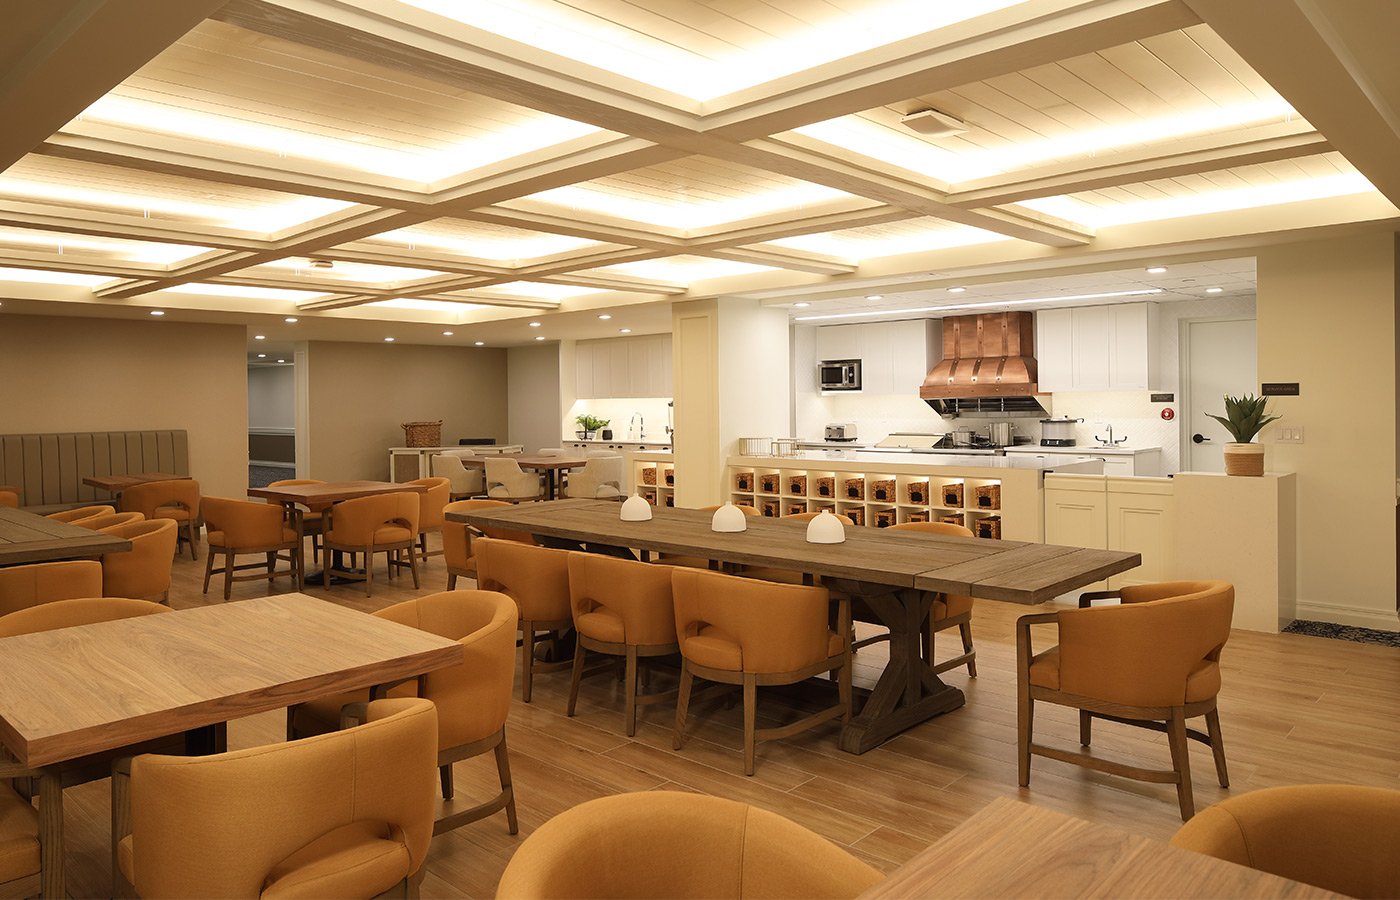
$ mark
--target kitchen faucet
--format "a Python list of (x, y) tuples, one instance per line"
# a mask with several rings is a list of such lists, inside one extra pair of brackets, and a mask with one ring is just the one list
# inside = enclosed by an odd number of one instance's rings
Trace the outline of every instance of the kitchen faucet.
[(642, 440), (645, 436), (644, 418), (642, 412), (634, 412), (629, 421), (629, 439)]
[(1114, 440), (1112, 426), (1107, 424), (1108, 436), (1107, 440), (1100, 436), (1095, 438), (1106, 447), (1111, 447), (1115, 445), (1127, 441), (1127, 436)]

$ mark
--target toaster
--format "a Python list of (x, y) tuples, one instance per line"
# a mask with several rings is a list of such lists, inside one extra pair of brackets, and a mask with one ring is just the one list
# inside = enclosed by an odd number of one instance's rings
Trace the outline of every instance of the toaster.
[(856, 441), (856, 425), (851, 423), (837, 423), (825, 425), (825, 440), (830, 441)]

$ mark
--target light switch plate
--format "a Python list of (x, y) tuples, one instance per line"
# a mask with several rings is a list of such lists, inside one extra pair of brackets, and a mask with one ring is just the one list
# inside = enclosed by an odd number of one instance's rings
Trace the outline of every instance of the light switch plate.
[(1303, 428), (1300, 424), (1290, 426), (1280, 426), (1277, 432), (1276, 443), (1303, 444)]

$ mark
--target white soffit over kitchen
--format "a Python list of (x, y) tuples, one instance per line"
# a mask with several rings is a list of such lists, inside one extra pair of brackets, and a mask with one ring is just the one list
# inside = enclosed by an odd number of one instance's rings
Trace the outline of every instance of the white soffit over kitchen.
[[(955, 4), (892, 0), (768, 0), (740, 5), (684, 0), (488, 0), (55, 0), (19, 6), (0, 45), (0, 116), (0, 312), (139, 317), (158, 307), (168, 320), (241, 323), (270, 341), (347, 340), (498, 346), (668, 328), (670, 301), (739, 295), (775, 301), (814, 291), (826, 306), (878, 290), (903, 301), (968, 279), (968, 300), (1027, 290), (1092, 293), (1086, 285), (1134, 282), (1128, 262), (1168, 256), (1170, 282), (1241, 274), (1195, 261), (1328, 228), (1395, 230), (1400, 214), (1400, 132), (1389, 126), (1400, 97), (1376, 44), (1344, 37), (1400, 29), (1400, 5), (1298, 0), (976, 0)], [(901, 125), (904, 115), (934, 108), (965, 122), (963, 133), (934, 138)], [(1268, 27), (1268, 42), (1238, 25), (1243, 8)]]

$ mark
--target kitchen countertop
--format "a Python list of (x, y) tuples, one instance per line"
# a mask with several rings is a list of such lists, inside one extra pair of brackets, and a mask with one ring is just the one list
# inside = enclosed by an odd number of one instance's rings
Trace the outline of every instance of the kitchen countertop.
[[(899, 464), (935, 467), (951, 467), (995, 469), (1076, 471), (1088, 474), (1102, 474), (1087, 469), (1069, 468), (1080, 464), (1021, 454), (1012, 456), (960, 454), (944, 452), (928, 453), (908, 450), (890, 449), (879, 451), (838, 449), (834, 450), (803, 450), (790, 457), (755, 456), (743, 459), (763, 460), (765, 465), (780, 467), (791, 462), (807, 463), (828, 460), (840, 460), (869, 464), (876, 467), (883, 465)], [(1102, 465), (1096, 462), (1091, 465)]]
[(1006, 448), (1007, 453), (1025, 454), (1029, 453), (1048, 454), (1069, 454), (1094, 456), (1111, 455), (1131, 455), (1144, 452), (1159, 451), (1160, 447), (1130, 447), (1116, 446), (1111, 448), (1091, 445), (1068, 447), (1045, 447), (1033, 445)]

